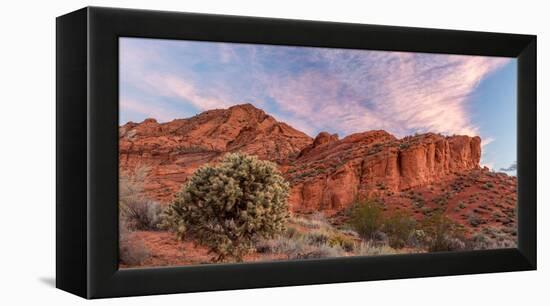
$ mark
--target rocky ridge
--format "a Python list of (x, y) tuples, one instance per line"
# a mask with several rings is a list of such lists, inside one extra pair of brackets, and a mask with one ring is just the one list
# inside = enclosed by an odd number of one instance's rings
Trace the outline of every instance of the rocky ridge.
[[(355, 200), (365, 197), (385, 198), (389, 202), (414, 212), (414, 199), (403, 196), (404, 192), (419, 190), (429, 191), (435, 188), (443, 190), (458, 179), (476, 172), (485, 179), (492, 180), (487, 174), (489, 170), (480, 167), (481, 141), (480, 137), (458, 136), (446, 136), (432, 133), (410, 136), (399, 139), (384, 131), (371, 131), (353, 134), (341, 139), (335, 134), (321, 132), (314, 139), (249, 104), (244, 104), (225, 109), (207, 111), (187, 119), (178, 119), (162, 124), (151, 118), (139, 123), (130, 122), (120, 127), (119, 154), (121, 172), (130, 171), (140, 165), (147, 165), (150, 169), (144, 192), (151, 198), (166, 203), (196, 169), (207, 163), (213, 163), (227, 152), (242, 152), (275, 162), (291, 185), (289, 204), (292, 211), (302, 213), (323, 211), (327, 214), (335, 214), (350, 206)], [(510, 193), (515, 187), (515, 178), (511, 181), (498, 178), (509, 185)], [(432, 194), (435, 202), (442, 191)]]

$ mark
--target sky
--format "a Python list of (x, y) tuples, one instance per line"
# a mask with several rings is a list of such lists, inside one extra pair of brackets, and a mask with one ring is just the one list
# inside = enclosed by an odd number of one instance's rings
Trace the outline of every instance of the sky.
[[(209, 109), (224, 108), (237, 104), (250, 103), (262, 109), (280, 121), (285, 122), (313, 137), (322, 131), (337, 133), (341, 138), (356, 132), (383, 129), (400, 138), (414, 133), (433, 132), (451, 135), (481, 136), (482, 140), (482, 165), (497, 170), (508, 168), (516, 162), (516, 93), (517, 61), (513, 58), (321, 48), (134, 38), (121, 38), (119, 42), (119, 109), (120, 125), (129, 121), (140, 122), (147, 118), (154, 118), (161, 122), (190, 117)], [(515, 175), (515, 170), (510, 169), (509, 174)]]

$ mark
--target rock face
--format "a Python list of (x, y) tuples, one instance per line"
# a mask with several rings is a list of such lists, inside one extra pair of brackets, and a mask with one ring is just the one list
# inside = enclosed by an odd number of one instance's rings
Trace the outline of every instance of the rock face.
[(290, 207), (294, 212), (308, 212), (317, 211), (336, 212), (351, 205), (358, 198), (421, 187), (459, 173), (479, 169), (481, 150), (479, 137), (457, 136), (448, 137), (431, 133), (407, 137), (399, 139), (384, 131), (371, 131), (353, 134), (339, 140), (338, 135), (322, 132), (314, 139), (284, 123), (277, 121), (271, 116), (249, 104), (234, 106), (228, 109), (207, 111), (188, 119), (179, 119), (166, 123), (159, 123), (152, 118), (139, 123), (128, 123), (120, 127), (119, 154), (121, 172), (131, 170), (140, 165), (146, 165), (151, 168), (145, 187), (147, 195), (157, 200), (165, 202), (170, 200), (172, 196), (198, 167), (206, 163), (214, 162), (227, 152), (243, 152), (278, 163), (281, 171), (291, 184)]
[(232, 106), (228, 109), (211, 110), (187, 119), (179, 119), (164, 123), (159, 123), (153, 119), (147, 119), (140, 123), (130, 122), (120, 127), (119, 138), (119, 161), (121, 171), (131, 170), (142, 165), (151, 168), (145, 188), (148, 195), (160, 201), (167, 201), (197, 168), (206, 163), (213, 162), (227, 152), (242, 152), (280, 163), (284, 163), (291, 157), (296, 155), (313, 141), (310, 137), (284, 123), (276, 121), (273, 117), (249, 104)]
[[(447, 137), (431, 133), (398, 139), (384, 131), (372, 131), (350, 135), (341, 140), (321, 141), (305, 148), (286, 173), (292, 185), (291, 205), (293, 210), (306, 212), (315, 210), (338, 211), (348, 206), (357, 198), (372, 196), (383, 191), (399, 191), (426, 185), (456, 173), (479, 168), (480, 154), (480, 137), (457, 136)], [(327, 135), (319, 135), (316, 139), (327, 139)]]

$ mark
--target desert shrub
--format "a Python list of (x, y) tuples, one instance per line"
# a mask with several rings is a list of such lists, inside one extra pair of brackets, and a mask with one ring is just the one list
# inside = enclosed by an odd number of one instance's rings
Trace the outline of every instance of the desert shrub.
[(428, 207), (423, 207), (421, 210), (422, 214), (426, 215), (430, 215), (433, 211), (434, 210)]
[(330, 227), (326, 219), (322, 213), (315, 213), (313, 214), (307, 218), (298, 216), (294, 216), (290, 217), (289, 222), (298, 225), (311, 229), (318, 229), (328, 227)]
[(389, 244), (389, 239), (388, 235), (385, 232), (378, 230), (374, 232), (374, 233), (369, 241), (377, 245), (385, 245)]
[(288, 238), (292, 238), (296, 239), (302, 237), (303, 235), (302, 233), (298, 231), (295, 227), (291, 226), (287, 226), (284, 233), (284, 236)]
[(431, 252), (444, 251), (453, 251), (463, 249), (465, 246), (463, 241), (465, 240), (464, 235), (464, 231), (462, 227), (445, 216), (440, 213), (438, 213), (423, 219), (420, 225), (421, 229), (426, 235), (425, 241), (427, 249)]
[[(120, 240), (119, 255), (120, 263), (125, 264), (129, 266), (134, 266), (142, 264), (146, 260), (151, 257), (150, 251), (141, 240), (122, 239)], [(131, 236), (132, 234), (128, 234)]]
[(372, 200), (365, 200), (355, 204), (351, 209), (349, 222), (351, 226), (361, 237), (365, 239), (370, 240), (374, 239), (375, 233), (380, 230), (384, 222), (382, 212), (383, 214), (383, 209), (381, 205), (377, 202)]
[(130, 266), (136, 266), (141, 264), (149, 258), (151, 257), (150, 251), (142, 241), (135, 238), (135, 233), (128, 232), (126, 224), (121, 224), (119, 232), (119, 259), (120, 263)]
[(396, 250), (392, 248), (388, 245), (381, 245), (375, 244), (371, 242), (362, 242), (358, 247), (357, 251), (357, 255), (362, 256), (374, 256), (381, 255), (396, 254), (397, 252)]
[(414, 248), (421, 248), (425, 246), (427, 238), (426, 234), (423, 230), (419, 229), (414, 229), (408, 239), (406, 244)]
[(470, 241), (470, 248), (476, 250), (494, 249), (505, 248), (513, 248), (517, 246), (517, 241), (513, 235), (505, 231), (490, 227), (484, 227), (481, 231), (473, 235)]
[(339, 257), (344, 255), (343, 250), (339, 247), (332, 247), (324, 244), (313, 248), (311, 248), (303, 252), (296, 254), (298, 255), (292, 259), (314, 259), (318, 258)]
[(420, 209), (424, 207), (425, 203), (424, 199), (420, 198), (416, 198), (415, 200), (414, 198), (413, 204), (416, 208)]
[(346, 229), (340, 229), (340, 233), (344, 235), (350, 236), (355, 238), (359, 238), (360, 237), (358, 233), (355, 231), (354, 230), (345, 228)]
[(301, 254), (309, 247), (307, 243), (302, 239), (294, 239), (281, 236), (277, 236), (277, 237), (269, 239), (264, 238), (260, 238), (255, 244), (256, 251), (259, 253), (270, 254), (268, 253), (277, 254), (285, 254), (289, 260), (290, 259), (297, 258)]
[(468, 215), (468, 221), (470, 224), (471, 225), (475, 227), (479, 226), (482, 222), (482, 221), (481, 217), (477, 214), (473, 212)]
[(344, 256), (345, 254), (344, 250), (339, 245), (331, 246), (326, 243), (311, 243), (306, 237), (294, 238), (289, 238), (281, 236), (269, 239), (261, 239), (255, 243), (255, 248), (258, 253), (269, 254), (284, 254), (289, 259), (306, 259), (330, 257)]
[(278, 171), (276, 165), (270, 162), (260, 160), (255, 157), (242, 154), (227, 154), (217, 166), (206, 165), (198, 169), (185, 185), (165, 211), (162, 226), (175, 232), (181, 240), (187, 235), (194, 237), (200, 243), (208, 247), (210, 252), (218, 256), (213, 261), (222, 261), (230, 257), (242, 262), (242, 257), (253, 248), (253, 242), (259, 237), (269, 238), (283, 232), (288, 214), (287, 202), (289, 186)]
[(160, 222), (160, 215), (162, 211), (160, 204), (147, 198), (143, 193), (143, 185), (150, 169), (146, 166), (139, 166), (131, 171), (122, 172), (119, 179), (119, 211), (121, 224), (125, 224), (128, 229), (133, 230), (157, 230)]
[(309, 218), (314, 221), (318, 222), (322, 224), (328, 224), (328, 222), (326, 217), (323, 212), (316, 211), (311, 214)]
[(134, 230), (157, 230), (161, 220), (162, 207), (159, 203), (142, 197), (134, 197), (136, 198), (129, 199), (124, 202), (120, 201), (120, 214), (125, 221), (129, 229)]
[(393, 248), (402, 248), (406, 246), (408, 241), (416, 226), (416, 220), (402, 212), (397, 212), (384, 216), (382, 205), (376, 201), (368, 200), (357, 204), (352, 209), (350, 215), (349, 223), (354, 230), (364, 239), (379, 245), (389, 244)]
[(309, 232), (304, 235), (304, 238), (307, 243), (311, 245), (323, 245), (327, 243), (330, 238), (329, 234), (327, 232), (323, 231), (311, 231), (313, 232)]
[(393, 248), (399, 249), (404, 247), (409, 239), (413, 231), (415, 230), (416, 222), (414, 219), (400, 212), (397, 212), (384, 219), (383, 230), (387, 235), (388, 239), (389, 245)]
[(356, 246), (354, 240), (342, 234), (336, 233), (338, 234), (331, 235), (327, 242), (329, 246), (334, 247), (339, 247), (343, 249), (344, 251), (348, 252), (352, 252), (354, 251)]

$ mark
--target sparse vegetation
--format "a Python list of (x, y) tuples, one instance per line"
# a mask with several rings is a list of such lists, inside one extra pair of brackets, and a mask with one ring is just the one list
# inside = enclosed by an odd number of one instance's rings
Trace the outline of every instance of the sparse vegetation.
[(408, 241), (416, 226), (416, 222), (413, 218), (406, 215), (400, 212), (397, 212), (384, 219), (383, 231), (388, 235), (388, 239), (389, 245), (393, 248), (399, 249), (405, 247)]
[(323, 231), (313, 231), (306, 233), (304, 236), (305, 241), (309, 244), (311, 245), (315, 245), (320, 246), (328, 243), (329, 239), (330, 239), (329, 234)]
[(264, 254), (284, 255), (287, 259), (300, 259), (319, 258), (345, 256), (347, 252), (351, 252), (355, 249), (355, 245), (352, 239), (344, 236), (328, 225), (324, 225), (322, 229), (318, 230), (316, 229), (297, 235), (292, 231), (288, 231), (283, 235), (279, 235), (270, 239), (259, 239), (255, 244), (257, 252)]
[(343, 234), (335, 234), (330, 237), (328, 241), (328, 245), (332, 247), (339, 247), (343, 249), (344, 251), (348, 252), (352, 252), (355, 250), (356, 246), (355, 241), (351, 238)]
[(151, 255), (150, 250), (146, 246), (143, 241), (135, 238), (135, 234), (128, 231), (126, 224), (122, 222), (119, 227), (119, 263), (130, 266), (140, 265), (148, 259), (149, 259)]
[(468, 215), (468, 220), (469, 224), (475, 227), (479, 226), (482, 222), (482, 220), (478, 214), (474, 212), (473, 212)]
[(472, 236), (471, 243), (471, 248), (475, 250), (491, 249), (500, 248), (511, 248), (516, 247), (517, 243), (513, 230), (507, 233), (506, 230), (502, 230), (491, 227), (484, 227), (481, 231)]
[(397, 252), (396, 250), (387, 245), (383, 245), (377, 244), (374, 243), (369, 241), (370, 242), (363, 242), (359, 245), (357, 255), (362, 256), (374, 256), (383, 255), (396, 254)]
[(420, 227), (425, 234), (425, 238), (424, 242), (429, 252), (446, 251), (453, 251), (463, 249), (465, 248), (464, 237), (464, 229), (458, 224), (454, 222), (447, 217), (440, 213), (438, 213), (422, 220)]
[(147, 198), (143, 193), (143, 187), (144, 181), (150, 169), (145, 166), (139, 166), (132, 171), (121, 173), (119, 181), (119, 210), (121, 223), (129, 230), (157, 230), (160, 222), (160, 216), (162, 209), (160, 204)]
[(409, 148), (410, 144), (408, 143), (401, 143), (400, 145), (399, 143), (399, 148), (400, 150), (404, 150), (408, 148)]
[(134, 230), (158, 230), (158, 225), (160, 224), (161, 218), (162, 208), (159, 203), (150, 200), (145, 198), (135, 198), (128, 201), (120, 202), (120, 207), (121, 213), (129, 229)]
[(388, 243), (390, 247), (397, 249), (405, 247), (411, 235), (415, 229), (416, 221), (402, 212), (395, 212), (384, 215), (382, 206), (379, 202), (371, 200), (366, 200), (356, 204), (352, 209), (349, 224), (364, 240), (369, 241)]

